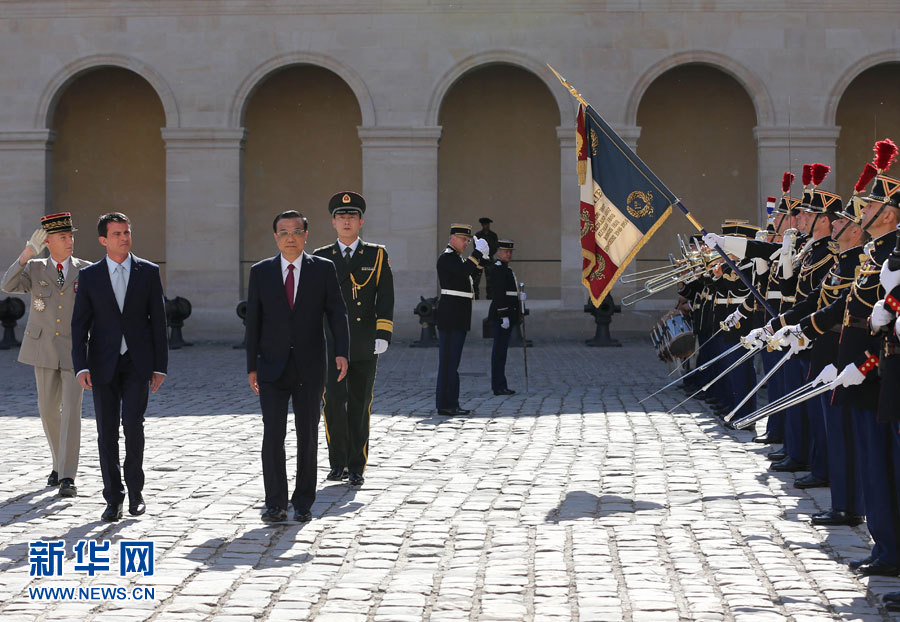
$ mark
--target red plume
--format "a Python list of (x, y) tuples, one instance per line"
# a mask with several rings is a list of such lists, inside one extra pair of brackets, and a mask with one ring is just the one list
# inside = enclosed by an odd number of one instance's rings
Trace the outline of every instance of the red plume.
[(898, 151), (897, 145), (891, 139), (886, 139), (876, 142), (874, 147), (875, 157), (873, 161), (876, 168), (880, 171), (885, 171), (895, 162)]
[(828, 174), (831, 168), (830, 166), (819, 163), (812, 164), (812, 180), (814, 185), (817, 186), (822, 183), (822, 182)]
[(767, 198), (767, 202), (769, 203), (773, 203), (776, 201), (776, 197), (772, 196), (768, 196)]
[(809, 185), (812, 180), (812, 164), (804, 164), (802, 168), (802, 183), (804, 187)]
[(785, 172), (783, 176), (782, 183), (782, 189), (783, 193), (788, 193), (795, 178), (794, 174), (789, 172)]
[(875, 166), (871, 163), (867, 163), (854, 188), (855, 193), (859, 193), (863, 191), (870, 181), (876, 176), (878, 172)]

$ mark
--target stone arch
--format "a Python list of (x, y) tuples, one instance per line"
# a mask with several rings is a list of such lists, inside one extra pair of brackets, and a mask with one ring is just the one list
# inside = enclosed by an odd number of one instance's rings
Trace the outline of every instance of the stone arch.
[(737, 80), (747, 92), (755, 107), (758, 126), (769, 126), (774, 124), (775, 118), (771, 97), (764, 82), (751, 71), (730, 57), (719, 53), (705, 50), (692, 50), (678, 53), (663, 59), (647, 69), (634, 86), (627, 101), (624, 124), (632, 126), (636, 125), (638, 109), (645, 92), (656, 79), (669, 70), (685, 64), (703, 64), (720, 70)]
[(472, 55), (459, 62), (443, 75), (433, 88), (426, 111), (425, 126), (437, 127), (442, 103), (450, 88), (464, 75), (471, 70), (491, 64), (509, 64), (530, 72), (542, 81), (556, 101), (560, 117), (560, 127), (575, 127), (576, 102), (564, 88), (556, 88), (559, 84), (558, 80), (546, 65), (520, 52), (508, 50), (493, 50)]
[(180, 114), (177, 101), (171, 88), (162, 76), (149, 65), (133, 57), (117, 54), (96, 54), (79, 59), (64, 66), (50, 81), (45, 88), (39, 100), (35, 118), (35, 127), (51, 127), (56, 104), (67, 86), (85, 72), (105, 67), (117, 67), (129, 70), (137, 74), (150, 84), (158, 96), (163, 108), (167, 127), (180, 127)]
[(280, 69), (294, 65), (314, 65), (331, 71), (340, 77), (350, 88), (355, 95), (360, 108), (363, 126), (374, 126), (376, 122), (375, 108), (370, 92), (364, 81), (354, 70), (329, 56), (307, 52), (292, 52), (269, 59), (255, 68), (242, 82), (235, 93), (229, 112), (229, 127), (241, 127), (246, 107), (256, 88), (271, 74)]
[(900, 63), (900, 49), (890, 49), (869, 55), (860, 59), (845, 70), (839, 77), (829, 94), (824, 112), (823, 125), (832, 127), (836, 121), (838, 107), (843, 96), (850, 84), (861, 74), (867, 70), (882, 64), (891, 63)]

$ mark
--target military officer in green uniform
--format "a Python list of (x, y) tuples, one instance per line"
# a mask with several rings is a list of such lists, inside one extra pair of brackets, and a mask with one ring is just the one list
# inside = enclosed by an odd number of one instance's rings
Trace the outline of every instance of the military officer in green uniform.
[[(345, 378), (338, 382), (336, 369), (330, 367), (324, 395), (324, 417), (331, 469), (326, 479), (337, 482), (349, 477), (349, 485), (361, 486), (367, 461), (370, 419), (378, 356), (386, 351), (392, 337), (394, 294), (392, 274), (387, 252), (383, 246), (364, 242), (359, 236), (367, 203), (360, 194), (348, 191), (335, 194), (329, 202), (329, 209), (338, 238), (335, 243), (318, 248), (313, 253), (334, 262), (347, 310), (350, 329), (349, 369)], [(328, 348), (332, 349), (332, 342), (328, 334)]]

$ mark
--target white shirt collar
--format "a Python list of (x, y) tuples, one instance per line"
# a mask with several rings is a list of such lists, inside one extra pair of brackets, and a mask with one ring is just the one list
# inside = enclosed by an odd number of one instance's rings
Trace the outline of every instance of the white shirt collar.
[(71, 256), (67, 258), (61, 262), (56, 262), (58, 261), (51, 256), (50, 257), (50, 263), (52, 268), (55, 269), (58, 263), (61, 263), (64, 274), (67, 274), (69, 267), (71, 264)]
[(299, 257), (295, 261), (291, 262), (287, 261), (283, 254), (280, 255), (281, 267), (284, 278), (288, 271), (288, 265), (295, 265), (295, 276), (300, 274), (299, 273), (302, 265), (302, 261), (305, 254), (304, 250)]
[[(110, 255), (106, 255), (106, 262), (111, 276), (120, 264), (117, 263), (108, 256)], [(125, 270), (126, 274), (129, 274), (131, 269), (132, 257), (130, 253), (126, 258), (121, 264)]]
[(357, 248), (360, 242), (360, 238), (358, 236), (357, 239), (351, 244), (349, 246), (338, 240), (339, 247), (342, 255), (345, 255), (348, 246), (351, 250), (351, 255), (355, 254)]

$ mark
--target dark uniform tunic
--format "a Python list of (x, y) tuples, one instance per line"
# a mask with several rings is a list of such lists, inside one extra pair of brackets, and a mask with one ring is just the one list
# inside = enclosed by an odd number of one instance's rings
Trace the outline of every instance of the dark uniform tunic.
[[(491, 382), (493, 393), (501, 392), (509, 389), (505, 373), (505, 367), (510, 336), (513, 328), (519, 321), (519, 302), (517, 282), (515, 275), (507, 263), (497, 259), (489, 269), (488, 279), (491, 286), (491, 302), (488, 319), (493, 323), (493, 342), (491, 360)], [(503, 329), (500, 322), (505, 318), (509, 318), (509, 328)]]
[(349, 370), (342, 382), (337, 382), (338, 371), (333, 363), (333, 343), (327, 330), (329, 353), (328, 375), (324, 397), (324, 417), (331, 469), (347, 468), (350, 473), (363, 475), (367, 462), (370, 418), (378, 356), (374, 354), (375, 339), (391, 340), (393, 325), (394, 288), (392, 274), (387, 253), (383, 246), (360, 241), (348, 262), (342, 253), (338, 242), (315, 249), (314, 255), (328, 259), (334, 262), (343, 297), (347, 308), (350, 333)]
[[(489, 230), (485, 233), (480, 231), (474, 235), (488, 242), (489, 248), (489, 256), (484, 258), (486, 263), (491, 263), (499, 245), (499, 238), (496, 232)], [(475, 299), (479, 298), (480, 283), (482, 275), (482, 271), (478, 271), (472, 275), (475, 295)], [(492, 293), (491, 290), (492, 285), (491, 280), (491, 276), (488, 272), (486, 275), (486, 297), (490, 298)]]
[(438, 258), (437, 263), (438, 278), (441, 290), (437, 311), (437, 326), (439, 334), (439, 366), (436, 390), (436, 409), (441, 410), (452, 410), (459, 409), (459, 380), (458, 369), (466, 336), (471, 326), (472, 301), (474, 297), (472, 276), (482, 269), (482, 254), (476, 249), (465, 259), (449, 245)]
[[(710, 291), (713, 320), (713, 333), (750, 295), (749, 289), (740, 278), (726, 264), (721, 278), (712, 281)], [(751, 360), (747, 360), (711, 386), (710, 390), (714, 397), (726, 411), (731, 411), (748, 393), (754, 382), (755, 374)], [(741, 323), (740, 328), (720, 332), (712, 339), (710, 356), (716, 356), (736, 345), (740, 337), (750, 331), (750, 322)], [(742, 349), (738, 349), (711, 367), (711, 379), (719, 375), (746, 352)], [(737, 413), (738, 418), (755, 411), (755, 398), (750, 398)], [(752, 263), (745, 262), (737, 266), (748, 279), (752, 279)]]

